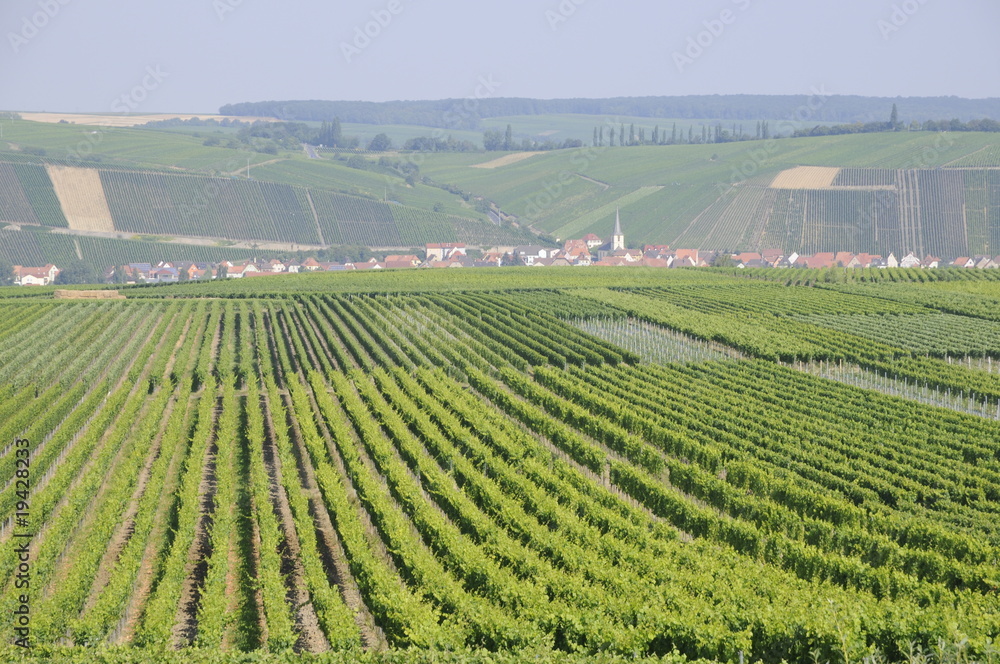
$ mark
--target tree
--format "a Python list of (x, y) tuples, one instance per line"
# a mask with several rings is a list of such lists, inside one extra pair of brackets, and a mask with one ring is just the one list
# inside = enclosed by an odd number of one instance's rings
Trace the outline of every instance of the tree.
[(734, 263), (732, 257), (728, 254), (724, 252), (721, 252), (716, 255), (712, 261), (711, 266), (714, 267), (733, 267)]
[(652, 136), (652, 140), (653, 144), (660, 144), (660, 132), (659, 127), (660, 126), (656, 125), (653, 132)]
[(77, 260), (64, 266), (56, 278), (55, 285), (66, 285), (93, 284), (98, 282), (93, 270), (90, 265), (82, 261)]
[(226, 279), (228, 275), (228, 267), (224, 264), (220, 264), (216, 273), (216, 278), (222, 280)]
[(392, 149), (393, 146), (392, 141), (386, 133), (378, 133), (368, 145), (368, 151), (379, 152), (383, 152)]
[(890, 119), (889, 124), (889, 128), (894, 131), (898, 131), (901, 125), (899, 121), (898, 110), (897, 105), (894, 103), (892, 107)]
[(9, 286), (15, 284), (15, 278), (13, 264), (4, 259), (0, 258), (0, 286)]
[(127, 283), (128, 276), (125, 270), (123, 265), (115, 265), (112, 275), (112, 282), (115, 284), (123, 284)]
[(614, 147), (615, 143), (615, 139), (616, 133), (615, 129), (612, 127), (610, 130), (610, 147)]
[(672, 144), (676, 144), (677, 140), (677, 127), (676, 123), (673, 123), (672, 133), (671, 138), (671, 142)]
[(598, 129), (596, 126), (593, 131), (593, 138), (592, 145), (595, 147), (599, 147), (598, 138)]
[(636, 145), (636, 136), (635, 127), (634, 123), (630, 125), (629, 140), (629, 145)]
[(620, 127), (619, 136), (619, 146), (625, 146), (625, 128), (623, 122)]
[(512, 129), (512, 125), (508, 124), (506, 128), (504, 140), (504, 150), (508, 151), (512, 150), (514, 145), (513, 140)]
[(484, 131), (483, 140), (484, 147), (486, 151), (497, 151), (502, 149), (504, 141), (504, 134), (497, 130), (489, 130)]

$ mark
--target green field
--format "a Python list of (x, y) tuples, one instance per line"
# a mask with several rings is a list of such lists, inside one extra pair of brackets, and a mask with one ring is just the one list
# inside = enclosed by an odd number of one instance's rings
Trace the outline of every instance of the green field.
[[(0, 489), (0, 527), (0, 631), (6, 644), (27, 637), (35, 651), (0, 650), (11, 661), (294, 661), (295, 653), (324, 653), (329, 662), (614, 662), (650, 658), (671, 662), (861, 662), (967, 664), (992, 661), (1000, 631), (1000, 519), (1000, 322), (937, 305), (958, 294), (987, 304), (1000, 294), (1000, 281), (918, 283), (919, 272), (882, 271), (893, 284), (788, 285), (721, 271), (509, 268), (498, 270), (322, 274), (197, 285), (125, 288), (126, 302), (52, 301), (49, 289), (0, 290), (0, 432), (9, 443), (0, 458), (10, 482)], [(30, 590), (16, 587), (17, 571), (30, 575)], [(31, 554), (20, 560), (14, 543), (24, 541)]]

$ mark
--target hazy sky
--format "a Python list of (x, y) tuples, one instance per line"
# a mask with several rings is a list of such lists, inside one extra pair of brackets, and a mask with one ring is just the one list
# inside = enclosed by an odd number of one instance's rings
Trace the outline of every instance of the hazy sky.
[(740, 93), (808, 94), (814, 87), (835, 95), (1000, 97), (1000, 1), (991, 0), (711, 0), (707, 2), (634, 0), (367, 0), (342, 3), (313, 0), (167, 0), (153, 2), (113, 0), (0, 0), (0, 109), (75, 112), (214, 112), (224, 103), (281, 99), (375, 100), (461, 98), (476, 95), (554, 98)]

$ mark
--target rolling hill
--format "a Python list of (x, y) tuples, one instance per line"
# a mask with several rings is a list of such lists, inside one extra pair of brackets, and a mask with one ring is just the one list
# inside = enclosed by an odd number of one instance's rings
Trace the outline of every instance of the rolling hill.
[[(909, 132), (781, 139), (722, 144), (592, 148), (529, 153), (325, 154), (318, 160), (299, 150), (268, 154), (205, 145), (204, 134), (143, 128), (114, 128), (4, 120), (4, 142), (0, 144), (0, 223), (5, 222), (3, 258), (20, 263), (37, 254), (41, 235), (67, 233), (95, 242), (158, 239), (146, 260), (159, 260), (174, 240), (219, 249), (237, 242), (247, 249), (290, 251), (344, 245), (403, 249), (428, 242), (459, 241), (475, 246), (502, 246), (607, 233), (618, 209), (631, 247), (651, 243), (689, 248), (749, 251), (775, 247), (790, 252), (840, 251), (955, 256), (1000, 253), (1000, 134)], [(485, 198), (501, 209), (509, 223), (493, 224), (476, 199)], [(96, 261), (119, 249), (93, 251), (94, 260), (74, 245), (74, 253)], [(13, 240), (23, 229), (54, 232)], [(550, 121), (541, 115), (530, 118), (534, 132)], [(65, 246), (63, 239), (44, 239), (41, 244)]]
[[(997, 253), (1000, 241), (1000, 136), (993, 134), (905, 132), (703, 145), (579, 149), (540, 154), (493, 170), (471, 168), (477, 160), (471, 155), (428, 155), (422, 170), (425, 174), (489, 198), (526, 225), (564, 240), (591, 232), (606, 236), (616, 208), (620, 208), (628, 244), (660, 243), (693, 248), (740, 251), (776, 247), (788, 252), (845, 251), (880, 253), (912, 251), (950, 256)], [(801, 166), (832, 168), (833, 181), (790, 186), (787, 182)]]
[(128, 258), (128, 262), (153, 262), (164, 259), (213, 260), (248, 257), (272, 251), (318, 250), (332, 246), (364, 246), (388, 250), (409, 248), (432, 242), (464, 242), (472, 246), (510, 245), (534, 241), (536, 235), (508, 224), (497, 225), (460, 195), (416, 181), (407, 182), (401, 174), (366, 158), (348, 165), (339, 159), (310, 159), (299, 151), (270, 155), (204, 145), (200, 136), (147, 130), (14, 121), (4, 123), (4, 142), (0, 154), (0, 258), (19, 265), (83, 259), (97, 270), (107, 266), (109, 257)]

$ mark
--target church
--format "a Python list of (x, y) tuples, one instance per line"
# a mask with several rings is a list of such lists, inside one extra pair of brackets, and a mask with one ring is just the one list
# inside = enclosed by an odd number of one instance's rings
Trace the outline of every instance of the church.
[(625, 238), (621, 226), (620, 213), (620, 209), (616, 209), (616, 215), (613, 233), (611, 239), (597, 249), (598, 261), (602, 260), (618, 251), (622, 251), (626, 249)]

